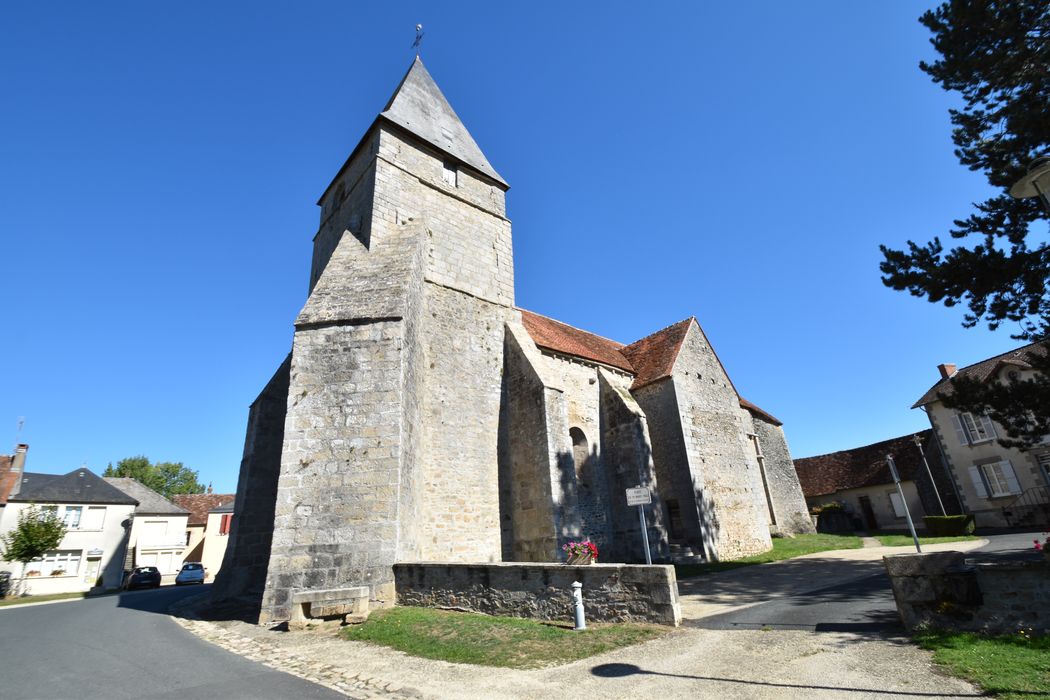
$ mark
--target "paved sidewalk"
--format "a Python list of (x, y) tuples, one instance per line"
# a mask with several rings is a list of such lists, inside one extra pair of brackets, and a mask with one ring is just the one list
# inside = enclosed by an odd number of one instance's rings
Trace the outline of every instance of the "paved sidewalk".
[[(557, 667), (526, 671), (455, 664), (412, 657), (396, 651), (338, 639), (333, 628), (302, 632), (276, 632), (239, 622), (218, 623), (180, 619), (180, 623), (210, 641), (276, 668), (344, 692), (349, 697), (471, 698), (528, 698), (562, 700), (568, 696), (623, 698), (647, 697), (672, 698), (942, 698), (981, 697), (981, 693), (969, 683), (942, 675), (932, 667), (928, 655), (902, 637), (831, 632), (677, 629), (662, 638)], [(878, 574), (882, 555), (909, 552), (909, 548), (874, 547), (809, 555), (792, 560), (732, 570), (680, 582), (684, 617), (695, 619)], [(973, 549), (985, 543), (976, 541), (929, 547), (929, 551)]]

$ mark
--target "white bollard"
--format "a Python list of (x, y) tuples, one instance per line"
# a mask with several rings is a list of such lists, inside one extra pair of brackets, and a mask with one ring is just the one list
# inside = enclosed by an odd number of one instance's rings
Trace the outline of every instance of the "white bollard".
[(574, 631), (586, 630), (586, 624), (582, 593), (582, 583), (578, 581), (572, 583), (572, 593), (575, 606), (574, 617)]

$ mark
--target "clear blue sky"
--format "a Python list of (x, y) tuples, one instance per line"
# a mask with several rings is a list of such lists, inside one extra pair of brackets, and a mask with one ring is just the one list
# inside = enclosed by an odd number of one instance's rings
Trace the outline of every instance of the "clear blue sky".
[(983, 178), (959, 166), (952, 153), (947, 110), (954, 100), (918, 70), (918, 60), (933, 57), (927, 33), (916, 20), (929, 3), (521, 3), (345, 3), (8, 3), (0, 11), (0, 297), (2, 301), (0, 451), (9, 452), (22, 415), (31, 471), (65, 472), (85, 462), (95, 472), (128, 455), (183, 462), (224, 493), (235, 490), (248, 406), (290, 348), (293, 319), (305, 300), (317, 198), (408, 69), (415, 23), (425, 24), (424, 62), (496, 169), (510, 182), (518, 305), (626, 343), (696, 314), (742, 395), (782, 419), (796, 458), (865, 444), (927, 427), (925, 416), (908, 408), (935, 380), (937, 362), (970, 363), (1016, 346), (1008, 331), (962, 330), (961, 314), (885, 288), (879, 280), (879, 242), (897, 246), (939, 235), (988, 193)]

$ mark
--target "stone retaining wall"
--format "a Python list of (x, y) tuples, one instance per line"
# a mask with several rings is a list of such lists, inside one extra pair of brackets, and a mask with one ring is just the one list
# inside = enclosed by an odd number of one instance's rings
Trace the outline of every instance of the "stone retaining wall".
[(481, 564), (433, 563), (403, 563), (393, 566), (398, 605), (456, 608), (485, 613), (548, 620), (573, 620), (572, 582), (582, 582), (586, 616), (590, 622), (644, 622), (678, 626), (682, 620), (674, 567), (657, 565), (598, 564), (581, 566), (547, 563), (503, 563)]
[(902, 622), (909, 631), (921, 625), (994, 634), (1013, 634), (1023, 629), (1039, 634), (1050, 634), (1050, 610), (1046, 607), (1050, 596), (1050, 564), (1036, 561), (1020, 561), (966, 564), (964, 554), (957, 552), (897, 555), (884, 558)]

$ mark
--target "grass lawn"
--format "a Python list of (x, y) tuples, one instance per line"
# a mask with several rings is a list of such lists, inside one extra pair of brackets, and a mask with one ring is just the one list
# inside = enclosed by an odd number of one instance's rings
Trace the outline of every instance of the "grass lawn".
[(5, 606), (14, 606), (40, 602), (68, 599), (78, 599), (87, 597), (87, 594), (83, 592), (68, 592), (43, 595), (34, 595), (19, 597), (12, 597), (0, 599), (0, 607)]
[[(913, 546), (914, 542), (910, 534), (898, 534), (876, 533), (873, 536), (884, 546)], [(964, 536), (935, 537), (919, 536), (920, 545), (964, 541), (977, 540), (982, 539), (978, 536), (974, 535), (962, 535)]]
[(955, 675), (971, 681), (1001, 698), (1015, 699), (1050, 696), (1050, 637), (1028, 638), (1020, 634), (1003, 637), (984, 637), (970, 633), (936, 631), (916, 634), (915, 639), (924, 648), (934, 651), (934, 661)]
[(415, 656), (460, 663), (517, 668), (535, 668), (565, 663), (617, 648), (650, 640), (670, 630), (656, 625), (612, 624), (589, 625), (587, 630), (574, 632), (570, 626), (522, 619), (412, 607), (396, 607), (373, 612), (364, 624), (345, 628), (341, 633), (344, 639), (369, 642), (393, 648)]
[(801, 534), (792, 538), (773, 538), (773, 550), (759, 554), (734, 560), (697, 564), (685, 564), (675, 565), (677, 578), (685, 578), (752, 565), (788, 559), (807, 554), (823, 551), (860, 548), (862, 544), (861, 538), (853, 535), (823, 534)]

